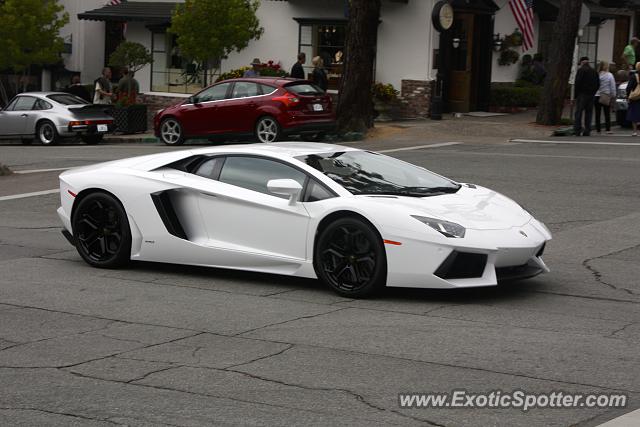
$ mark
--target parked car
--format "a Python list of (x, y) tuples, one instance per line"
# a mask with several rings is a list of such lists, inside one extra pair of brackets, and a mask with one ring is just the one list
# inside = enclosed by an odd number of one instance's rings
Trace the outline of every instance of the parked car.
[(71, 94), (58, 92), (28, 92), (19, 94), (12, 99), (5, 109), (0, 110), (0, 139), (20, 139), (25, 143), (29, 143), (34, 139), (44, 145), (50, 145), (55, 144), (68, 137), (79, 137), (87, 144), (97, 144), (103, 139), (104, 135), (115, 130), (113, 117), (107, 113), (104, 105), (98, 105), (90, 104), (84, 100)]
[(223, 81), (213, 85), (190, 97), (183, 102), (160, 111), (154, 117), (155, 134), (167, 145), (178, 145), (190, 138), (206, 138), (216, 136), (246, 137), (253, 136), (260, 142), (267, 143), (275, 142), (289, 135), (321, 134), (335, 128), (335, 117), (330, 96), (309, 81), (278, 78), (242, 78)]

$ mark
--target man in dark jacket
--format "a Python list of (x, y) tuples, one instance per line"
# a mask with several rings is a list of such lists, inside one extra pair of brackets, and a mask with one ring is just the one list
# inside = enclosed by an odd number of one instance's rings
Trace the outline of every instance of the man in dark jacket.
[(306, 61), (306, 55), (303, 51), (298, 54), (298, 60), (293, 66), (290, 73), (292, 78), (301, 79), (305, 79), (305, 75), (303, 65)]
[[(599, 87), (599, 76), (597, 71), (590, 66), (588, 57), (582, 57), (580, 60), (580, 66), (576, 73), (575, 82), (575, 102), (574, 133), (577, 137), (581, 135), (590, 136), (592, 116), (594, 105), (595, 94)], [(582, 128), (582, 120), (583, 112), (585, 117), (584, 128)]]
[(91, 102), (91, 97), (89, 92), (87, 88), (81, 84), (81, 80), (80, 75), (73, 75), (71, 82), (71, 85), (66, 88), (65, 92), (76, 96), (88, 102)]

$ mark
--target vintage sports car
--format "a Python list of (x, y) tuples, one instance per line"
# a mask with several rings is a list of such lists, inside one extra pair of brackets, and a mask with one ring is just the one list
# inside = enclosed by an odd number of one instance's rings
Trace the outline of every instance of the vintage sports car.
[(349, 297), (366, 297), (383, 287), (462, 288), (496, 285), (498, 280), (530, 277), (548, 271), (541, 257), (551, 234), (544, 225), (511, 199), (481, 186), (456, 182), (409, 163), (372, 152), (335, 145), (295, 142), (270, 144), (225, 146), (164, 153), (110, 162), (66, 171), (60, 175), (61, 206), (58, 210), (65, 234), (84, 260), (94, 267), (122, 267), (132, 260), (140, 260), (246, 270), (319, 279), (340, 294)]
[(66, 137), (80, 137), (85, 143), (96, 144), (100, 142), (104, 135), (115, 130), (114, 119), (105, 110), (105, 106), (89, 104), (82, 99), (68, 93), (54, 92), (30, 92), (19, 94), (11, 100), (5, 109), (0, 110), (0, 139), (21, 139), (25, 143), (29, 143), (34, 139), (44, 145), (54, 145)]

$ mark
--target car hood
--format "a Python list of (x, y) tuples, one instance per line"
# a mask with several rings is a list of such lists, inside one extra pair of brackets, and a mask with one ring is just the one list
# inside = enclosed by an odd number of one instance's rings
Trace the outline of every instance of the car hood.
[(457, 223), (469, 229), (486, 230), (506, 229), (525, 225), (531, 220), (532, 216), (515, 202), (499, 193), (483, 187), (470, 188), (464, 184), (457, 193), (426, 197), (421, 198), (398, 196), (389, 197), (360, 195), (356, 197), (366, 198), (381, 204), (388, 208), (392, 202), (393, 209), (401, 210), (403, 214), (423, 216), (440, 219)]

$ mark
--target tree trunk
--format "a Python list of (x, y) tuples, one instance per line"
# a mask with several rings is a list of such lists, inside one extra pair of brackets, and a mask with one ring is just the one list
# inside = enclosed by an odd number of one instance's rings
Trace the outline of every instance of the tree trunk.
[(582, 0), (567, 0), (560, 2), (558, 18), (554, 26), (554, 36), (550, 48), (549, 58), (547, 58), (548, 69), (541, 101), (539, 105), (536, 122), (545, 125), (556, 125), (560, 123), (565, 100), (569, 84), (568, 82), (571, 71), (576, 37), (578, 32)]
[(340, 132), (364, 132), (373, 126), (373, 104), (371, 90), (374, 77), (374, 65), (377, 42), (377, 34), (381, 5), (381, 0), (350, 0), (349, 11), (349, 20), (345, 45), (346, 54), (337, 110), (338, 120), (338, 128)]

